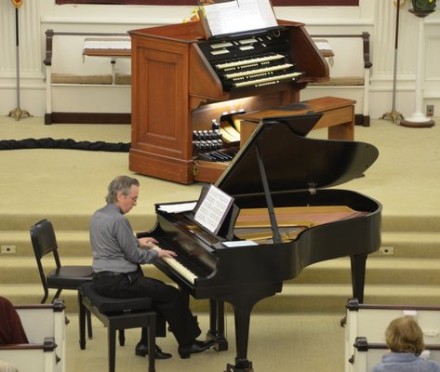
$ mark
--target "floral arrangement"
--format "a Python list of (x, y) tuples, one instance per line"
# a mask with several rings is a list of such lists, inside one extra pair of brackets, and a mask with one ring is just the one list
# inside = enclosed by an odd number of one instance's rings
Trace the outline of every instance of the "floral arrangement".
[(436, 8), (436, 0), (412, 0), (413, 9), (416, 11), (434, 11)]

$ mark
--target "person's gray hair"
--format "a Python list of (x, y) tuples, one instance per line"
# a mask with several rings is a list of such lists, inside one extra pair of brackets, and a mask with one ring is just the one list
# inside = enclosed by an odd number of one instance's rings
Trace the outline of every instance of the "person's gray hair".
[(117, 193), (122, 191), (123, 195), (129, 195), (130, 190), (131, 186), (136, 185), (134, 186), (139, 186), (139, 182), (137, 179), (127, 176), (118, 176), (109, 183), (108, 188), (108, 193), (106, 197), (106, 201), (108, 204), (117, 202)]

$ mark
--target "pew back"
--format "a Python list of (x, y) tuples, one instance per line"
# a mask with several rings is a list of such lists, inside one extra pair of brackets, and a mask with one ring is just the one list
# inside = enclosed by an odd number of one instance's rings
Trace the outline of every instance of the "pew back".
[(353, 371), (351, 361), (354, 351), (354, 344), (357, 337), (363, 337), (367, 338), (369, 343), (374, 344), (385, 344), (385, 331), (390, 322), (399, 317), (406, 315), (414, 316), (422, 329), (424, 334), (425, 345), (433, 345), (440, 344), (440, 307), (436, 307), (404, 305), (391, 305), (359, 304), (357, 300), (350, 300), (347, 304), (345, 331), (345, 371), (349, 372)]

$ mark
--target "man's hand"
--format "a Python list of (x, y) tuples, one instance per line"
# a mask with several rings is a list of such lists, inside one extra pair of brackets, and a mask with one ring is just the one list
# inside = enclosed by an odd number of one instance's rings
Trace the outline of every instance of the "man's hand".
[(177, 256), (177, 255), (174, 251), (163, 249), (158, 249), (158, 251), (159, 257), (164, 258), (173, 258)]
[(152, 249), (156, 250), (158, 253), (159, 257), (164, 258), (173, 258), (177, 256), (177, 254), (173, 251), (160, 248), (157, 244), (158, 244), (157, 240), (153, 238), (149, 237), (139, 238), (138, 240), (141, 248)]
[(144, 237), (138, 239), (139, 245), (142, 248), (150, 249), (155, 247), (156, 245), (157, 247), (158, 242), (157, 240), (151, 237)]

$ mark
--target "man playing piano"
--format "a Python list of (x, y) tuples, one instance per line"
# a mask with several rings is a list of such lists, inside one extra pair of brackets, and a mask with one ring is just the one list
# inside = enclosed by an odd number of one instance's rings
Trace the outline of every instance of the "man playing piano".
[[(213, 341), (200, 341), (195, 339), (202, 333), (188, 306), (187, 297), (177, 289), (158, 280), (145, 277), (140, 267), (141, 264), (150, 264), (160, 257), (169, 258), (175, 257), (175, 252), (164, 249), (152, 249), (158, 243), (154, 238), (148, 237), (137, 239), (128, 220), (125, 216), (136, 204), (139, 192), (139, 183), (137, 179), (126, 176), (120, 176), (112, 180), (108, 187), (108, 193), (106, 197), (107, 204), (93, 214), (90, 226), (90, 238), (93, 254), (93, 263), (95, 288), (101, 295), (122, 298), (144, 296), (152, 298), (153, 307), (160, 317), (166, 320), (178, 343), (178, 351), (181, 358), (189, 358), (191, 353), (198, 353), (207, 350), (213, 346)], [(146, 329), (142, 329), (141, 341), (136, 345), (135, 354), (144, 357), (147, 353), (147, 338)], [(170, 358), (171, 354), (163, 352), (156, 344), (156, 359), (165, 359)]]

